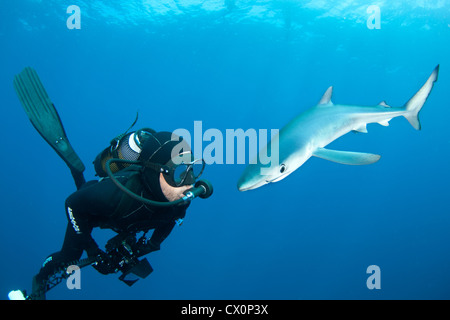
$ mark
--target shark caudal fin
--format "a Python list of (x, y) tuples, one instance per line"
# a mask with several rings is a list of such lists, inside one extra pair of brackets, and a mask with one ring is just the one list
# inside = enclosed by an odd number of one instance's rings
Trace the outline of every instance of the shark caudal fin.
[(439, 69), (439, 65), (438, 64), (426, 82), (418, 92), (405, 104), (406, 112), (404, 116), (416, 130), (420, 130), (421, 126), (419, 118), (419, 113), (427, 99), (432, 89), (435, 82), (437, 81)]

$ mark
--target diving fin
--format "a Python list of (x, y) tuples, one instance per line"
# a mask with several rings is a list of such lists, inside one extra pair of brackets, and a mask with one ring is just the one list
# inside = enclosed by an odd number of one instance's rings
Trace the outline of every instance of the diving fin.
[(27, 300), (27, 296), (25, 292), (21, 290), (13, 290), (8, 293), (8, 296), (9, 300)]
[(78, 186), (76, 177), (80, 177), (85, 169), (84, 165), (70, 144), (59, 116), (35, 70), (30, 67), (26, 67), (22, 72), (15, 76), (14, 81), (14, 87), (21, 103), (31, 122), (35, 128), (40, 134), (65, 162), (70, 169), (77, 185)]

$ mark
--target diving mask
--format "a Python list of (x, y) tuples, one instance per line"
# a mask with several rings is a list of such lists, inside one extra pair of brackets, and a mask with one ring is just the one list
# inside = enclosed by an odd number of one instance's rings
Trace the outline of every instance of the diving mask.
[(144, 163), (144, 167), (150, 168), (157, 171), (163, 173), (164, 177), (168, 184), (174, 187), (178, 187), (186, 185), (190, 185), (194, 184), (197, 179), (201, 176), (204, 170), (205, 166), (205, 161), (202, 159), (193, 159), (192, 153), (183, 153), (175, 157), (168, 161), (165, 165), (161, 165), (156, 163), (148, 162)]

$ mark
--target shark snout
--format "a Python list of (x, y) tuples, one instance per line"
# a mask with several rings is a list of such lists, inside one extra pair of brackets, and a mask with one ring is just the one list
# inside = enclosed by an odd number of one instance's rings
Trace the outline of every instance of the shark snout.
[(252, 171), (247, 169), (241, 176), (238, 181), (237, 186), (238, 190), (241, 191), (245, 191), (255, 189), (259, 187), (268, 183), (263, 175), (256, 174)]
[(245, 181), (239, 181), (237, 185), (238, 190), (242, 192), (242, 191), (246, 191), (258, 188), (259, 187), (268, 183), (267, 181), (263, 180), (257, 182)]
[(275, 176), (271, 175), (257, 174), (245, 172), (244, 173), (240, 178), (237, 184), (237, 187), (239, 191), (245, 191), (255, 189), (267, 184), (274, 182), (275, 182), (281, 179), (285, 176), (284, 174), (280, 176), (279, 175)]

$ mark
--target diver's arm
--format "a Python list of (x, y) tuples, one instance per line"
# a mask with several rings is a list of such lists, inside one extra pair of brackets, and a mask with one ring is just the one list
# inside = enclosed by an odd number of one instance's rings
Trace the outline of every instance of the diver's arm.
[(155, 251), (160, 250), (160, 244), (165, 240), (172, 230), (176, 222), (172, 221), (155, 228), (155, 229), (150, 239), (146, 241), (146, 243), (139, 246), (139, 256), (145, 255), (151, 252)]
[(164, 241), (171, 232), (175, 225), (175, 221), (171, 221), (167, 223), (160, 226), (155, 229), (150, 240), (151, 242), (159, 248), (161, 243)]

